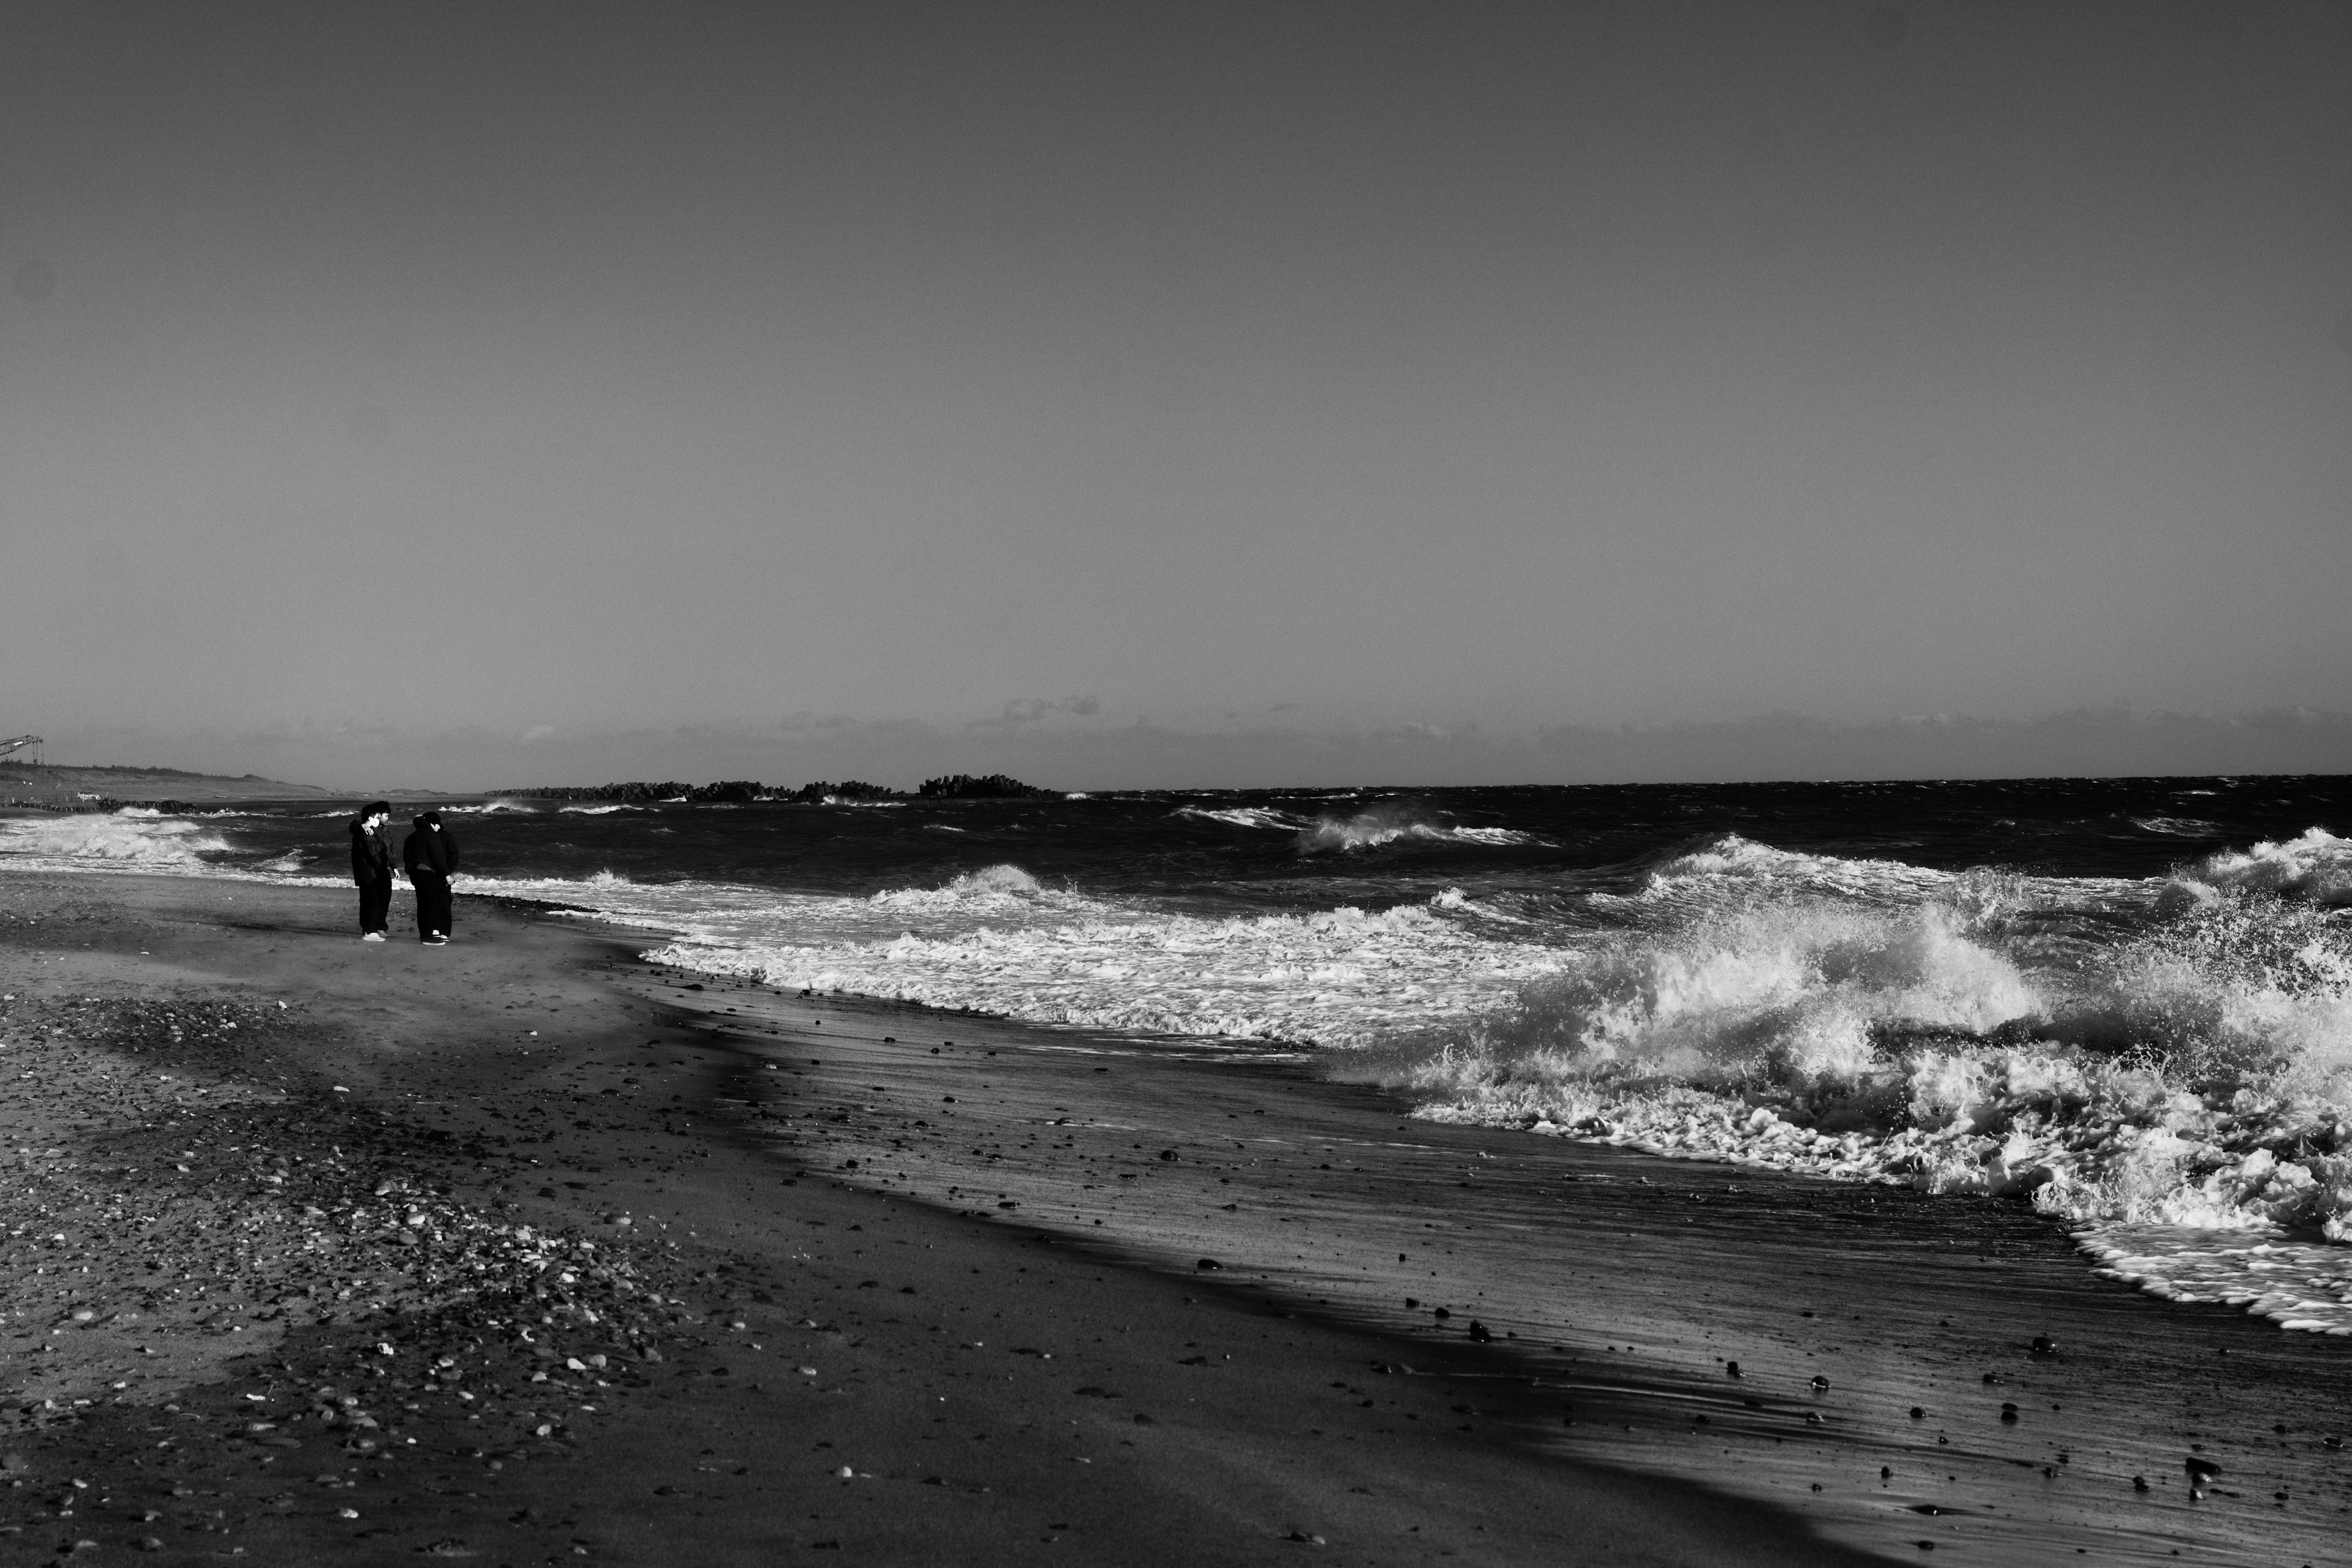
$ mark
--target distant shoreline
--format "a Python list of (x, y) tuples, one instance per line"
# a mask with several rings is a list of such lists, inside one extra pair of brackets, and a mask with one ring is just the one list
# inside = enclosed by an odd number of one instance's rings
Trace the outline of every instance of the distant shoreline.
[(475, 798), (475, 793), (417, 789), (358, 791), (340, 790), (249, 774), (238, 776), (211, 774), (167, 768), (113, 764), (36, 766), (12, 762), (0, 763), (0, 800), (32, 805), (38, 796), (69, 802), (83, 795), (134, 805), (164, 801), (244, 802), (363, 800), (374, 795), (404, 800)]

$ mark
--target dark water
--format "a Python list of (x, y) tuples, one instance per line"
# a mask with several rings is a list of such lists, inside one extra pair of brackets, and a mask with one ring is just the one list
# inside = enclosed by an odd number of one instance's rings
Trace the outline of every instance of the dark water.
[[(609, 871), (641, 884), (699, 881), (851, 896), (940, 883), (997, 864), (1016, 864), (1040, 881), (1099, 896), (1148, 898), (1171, 907), (1276, 910), (1346, 903), (1387, 906), (1454, 884), (1545, 894), (1567, 874), (1635, 873), (1645, 859), (1730, 835), (1785, 850), (1953, 870), (1989, 866), (2050, 877), (2148, 878), (2222, 849), (2293, 837), (2314, 826), (2352, 831), (2352, 777), (1459, 788), (1398, 792), (1153, 792), (1055, 801), (914, 802), (893, 807), (661, 805), (593, 815), (525, 800), (487, 814), (462, 810), (446, 819), (465, 843), (467, 869), (487, 878), (571, 879)], [(220, 866), (266, 864), (292, 852), (331, 874), (344, 851), (342, 825), (302, 808), (245, 807), (260, 815), (209, 819), (234, 848), (204, 858)], [(1276, 826), (1246, 828), (1205, 814), (1261, 811)], [(1517, 843), (1463, 838), (1460, 829), (1524, 836)]]

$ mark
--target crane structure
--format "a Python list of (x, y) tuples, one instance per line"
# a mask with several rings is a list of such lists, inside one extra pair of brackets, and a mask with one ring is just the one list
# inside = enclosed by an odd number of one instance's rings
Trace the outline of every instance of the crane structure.
[(0, 741), (0, 757), (5, 757), (24, 748), (41, 745), (44, 740), (40, 736), (28, 734)]

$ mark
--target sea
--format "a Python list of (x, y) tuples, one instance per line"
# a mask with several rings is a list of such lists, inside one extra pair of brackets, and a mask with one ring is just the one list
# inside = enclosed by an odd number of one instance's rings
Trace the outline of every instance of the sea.
[[(2071, 1226), (2086, 1264), (2163, 1297), (2240, 1305), (2290, 1331), (2352, 1335), (2352, 777), (2223, 778), (1111, 793), (1004, 800), (637, 805), (483, 797), (440, 805), (464, 851), (459, 892), (521, 899), (639, 931), (654, 962), (789, 991), (858, 994), (1090, 1031), (1282, 1049), (1336, 1078), (1382, 1085), (1422, 1119), (2032, 1206)], [(156, 872), (300, 883), (346, 883), (348, 804), (228, 803), (200, 809), (0, 818), (0, 868)]]

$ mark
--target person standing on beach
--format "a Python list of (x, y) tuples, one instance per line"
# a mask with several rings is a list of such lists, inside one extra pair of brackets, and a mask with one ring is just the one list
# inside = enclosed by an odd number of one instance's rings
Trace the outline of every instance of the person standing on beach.
[(392, 851), (381, 830), (389, 818), (389, 802), (377, 801), (367, 804), (351, 823), (352, 875), (359, 892), (362, 941), (385, 942), (393, 888)]
[(439, 812), (427, 810), (414, 820), (414, 831), (404, 840), (403, 865), (415, 889), (417, 922), (421, 942), (431, 945), (446, 944), (451, 927), (453, 903), (449, 879), (459, 867), (459, 853), (455, 839), (442, 828)]

